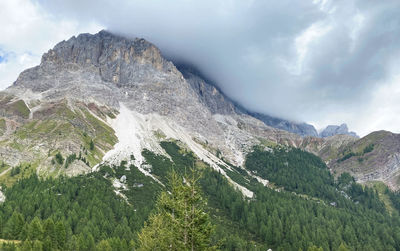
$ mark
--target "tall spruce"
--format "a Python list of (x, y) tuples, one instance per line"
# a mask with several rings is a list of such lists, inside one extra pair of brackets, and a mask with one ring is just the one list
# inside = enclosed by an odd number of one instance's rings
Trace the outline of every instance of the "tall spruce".
[(204, 211), (205, 203), (198, 187), (198, 182), (201, 176), (198, 172), (194, 171), (184, 177), (179, 176), (176, 172), (172, 171), (169, 176), (169, 184), (168, 188), (169, 192), (162, 192), (157, 200), (156, 213), (150, 216), (148, 221), (145, 226), (139, 234), (139, 250), (216, 250), (216, 247), (211, 244), (211, 237), (214, 227), (211, 223), (208, 214)]

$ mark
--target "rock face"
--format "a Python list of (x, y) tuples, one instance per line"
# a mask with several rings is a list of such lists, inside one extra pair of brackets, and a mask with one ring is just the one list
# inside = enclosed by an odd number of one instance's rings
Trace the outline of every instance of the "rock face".
[(22, 72), (17, 80), (8, 91), (14, 93), (23, 92), (28, 89), (34, 93), (42, 95), (42, 98), (51, 99), (63, 98), (66, 96), (84, 100), (89, 97), (100, 98), (106, 103), (114, 107), (118, 107), (116, 100), (122, 98), (120, 88), (139, 86), (149, 82), (153, 83), (168, 76), (181, 77), (169, 73), (176, 70), (172, 63), (164, 59), (156, 47), (143, 39), (129, 40), (101, 30), (97, 35), (83, 34), (60, 43), (43, 55), (40, 65)]
[(343, 123), (339, 126), (335, 125), (330, 125), (325, 128), (319, 135), (321, 137), (330, 137), (336, 135), (348, 135), (359, 138), (358, 137), (358, 135), (354, 132), (349, 132), (347, 125)]
[(226, 115), (237, 114), (246, 114), (247, 112), (245, 109), (233, 103), (231, 99), (226, 96), (214, 85), (209, 81), (205, 80), (198, 71), (194, 67), (181, 64), (177, 66), (179, 70), (198, 96), (203, 105), (205, 105), (209, 109), (212, 114), (222, 114)]

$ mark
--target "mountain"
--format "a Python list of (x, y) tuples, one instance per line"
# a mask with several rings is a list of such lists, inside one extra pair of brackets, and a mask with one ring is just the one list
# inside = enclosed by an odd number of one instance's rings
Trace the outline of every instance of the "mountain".
[(399, 135), (384, 131), (374, 132), (360, 139), (348, 134), (347, 126), (332, 128), (329, 137), (318, 137), (314, 128), (306, 124), (299, 124), (251, 112), (232, 101), (204, 76), (187, 66), (175, 64), (164, 57), (158, 48), (144, 39), (124, 37), (105, 31), (94, 34), (82, 34), (60, 43), (43, 55), (40, 65), (23, 71), (12, 85), (0, 94), (0, 224), (0, 238), (10, 240), (27, 250), (130, 250), (138, 245), (138, 234), (153, 211), (160, 193), (169, 194), (168, 173), (173, 170), (180, 175), (202, 173), (197, 180), (206, 203), (204, 209), (216, 227), (212, 242), (223, 250), (310, 250), (319, 247), (325, 250), (351, 249), (368, 250), (396, 250), (400, 245), (399, 229), (400, 195), (392, 190), (398, 190), (400, 143)]
[(318, 134), (315, 128), (311, 125), (304, 123), (297, 123), (263, 114), (253, 112), (234, 102), (216, 87), (216, 84), (209, 80), (200, 72), (195, 67), (185, 64), (179, 64), (178, 62), (177, 67), (194, 89), (204, 103), (210, 110), (213, 114), (232, 114), (233, 112), (241, 114), (246, 114), (258, 119), (268, 126), (283, 130), (303, 136), (309, 136), (318, 137)]
[[(145, 165), (141, 150), (148, 149), (160, 154), (166, 154), (159, 146), (160, 138), (167, 138), (179, 140), (204, 161), (218, 170), (227, 163), (243, 167), (246, 154), (256, 145), (264, 145), (279, 144), (302, 148), (320, 156), (330, 165), (346, 145), (355, 141), (355, 137), (345, 137), (340, 135), (319, 139), (315, 130), (311, 125), (294, 123), (265, 115), (252, 113), (231, 100), (199, 73), (189, 67), (180, 65), (176, 66), (162, 56), (161, 52), (152, 44), (142, 39), (128, 39), (102, 30), (97, 35), (83, 34), (60, 43), (43, 55), (40, 65), (24, 71), (12, 85), (0, 94), (0, 116), (0, 155), (8, 169), (21, 163), (33, 163), (29, 170), (43, 175), (64, 173), (68, 175), (75, 175), (88, 172), (100, 162), (109, 162), (116, 163), (134, 156), (135, 165), (139, 166)], [(59, 153), (66, 158), (80, 157), (65, 168), (61, 168), (53, 159)], [(347, 133), (347, 126), (343, 125), (329, 134)], [(315, 137), (301, 137), (311, 134)]]
[(304, 123), (298, 123), (278, 118), (263, 114), (257, 113), (251, 113), (251, 115), (257, 118), (262, 121), (267, 125), (276, 128), (290, 132), (295, 133), (301, 136), (307, 136), (318, 137), (318, 134), (315, 128), (311, 125), (303, 122)]
[(346, 123), (339, 126), (330, 125), (319, 134), (314, 126), (303, 122), (301, 123), (291, 121), (264, 114), (250, 111), (239, 104), (235, 102), (225, 95), (222, 91), (218, 89), (216, 84), (209, 80), (198, 70), (193, 66), (187, 64), (177, 63), (176, 66), (178, 70), (182, 73), (184, 77), (192, 87), (200, 98), (204, 105), (206, 105), (213, 114), (234, 114), (232, 113), (246, 114), (258, 119), (268, 126), (296, 134), (305, 137), (309, 136), (314, 137), (328, 137), (341, 134), (346, 134), (354, 137), (358, 137), (356, 133), (352, 132), (349, 132)]
[[(65, 173), (72, 174), (84, 173), (101, 161), (116, 163), (134, 156), (135, 164), (140, 167), (145, 164), (141, 153), (144, 148), (162, 154), (166, 153), (159, 146), (160, 137), (181, 140), (192, 151), (208, 164), (219, 170), (221, 165), (227, 165), (216, 156), (222, 155), (226, 161), (239, 166), (243, 164), (244, 156), (254, 145), (266, 142), (295, 144), (302, 139), (295, 135), (266, 126), (260, 121), (239, 111), (227, 99), (220, 108), (222, 95), (215, 88), (204, 85), (206, 89), (205, 96), (199, 96), (191, 78), (186, 79), (171, 62), (163, 58), (159, 50), (152, 44), (142, 39), (131, 40), (103, 31), (95, 35), (83, 34), (60, 43), (44, 55), (40, 65), (22, 72), (14, 84), (2, 93), (2, 109), (6, 128), (0, 148), (4, 162), (11, 166), (28, 162), (35, 163), (31, 170), (37, 169), (38, 173), (53, 174)], [(57, 152), (67, 157), (76, 155), (81, 157), (66, 169), (53, 164)]]
[(319, 136), (322, 137), (328, 137), (340, 134), (351, 135), (349, 136), (357, 137), (358, 139), (358, 135), (354, 132), (349, 132), (347, 125), (344, 123), (339, 126), (335, 125), (330, 125), (320, 132)]

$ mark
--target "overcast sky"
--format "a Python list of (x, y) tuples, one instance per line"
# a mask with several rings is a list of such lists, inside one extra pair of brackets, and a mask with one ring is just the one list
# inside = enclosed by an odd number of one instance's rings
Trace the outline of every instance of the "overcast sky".
[(258, 0), (169, 0), (18, 0), (0, 0), (0, 89), (9, 86), (23, 69), (39, 64), (41, 55), (60, 41), (83, 32), (95, 33), (102, 29), (132, 37), (142, 37), (157, 45), (168, 58), (194, 64), (229, 96), (251, 110), (297, 121), (304, 121), (312, 124), (318, 129), (330, 124), (347, 123), (350, 129), (361, 135), (383, 129), (400, 133), (400, 0), (362, 0), (358, 1), (344, 0), (325, 1), (285, 0), (276, 1)]

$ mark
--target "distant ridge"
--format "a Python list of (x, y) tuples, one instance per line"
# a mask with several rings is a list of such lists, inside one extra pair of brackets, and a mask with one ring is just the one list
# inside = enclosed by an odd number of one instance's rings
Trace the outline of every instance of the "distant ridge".
[(341, 134), (346, 135), (348, 135), (359, 138), (359, 136), (354, 132), (348, 130), (347, 124), (344, 123), (339, 126), (335, 125), (328, 125), (325, 129), (320, 132), (319, 136), (322, 137), (328, 137)]

